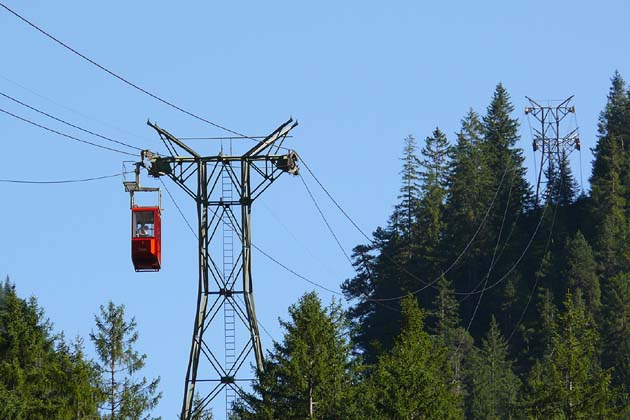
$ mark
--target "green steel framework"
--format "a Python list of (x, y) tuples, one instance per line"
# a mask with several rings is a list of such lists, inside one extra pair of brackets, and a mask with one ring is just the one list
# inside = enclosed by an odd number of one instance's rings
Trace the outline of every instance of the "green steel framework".
[[(251, 250), (251, 215), (252, 203), (283, 173), (298, 174), (297, 155), (294, 151), (281, 147), (284, 140), (297, 123), (290, 119), (241, 156), (230, 156), (222, 154), (211, 156), (202, 156), (179, 139), (150, 121), (146, 123), (155, 129), (169, 151), (170, 156), (160, 156), (147, 150), (141, 152), (140, 166), (146, 168), (149, 174), (155, 177), (167, 176), (196, 201), (198, 221), (198, 252), (199, 270), (197, 304), (191, 347), (184, 388), (184, 394), (181, 415), (181, 420), (191, 420), (227, 387), (233, 389), (237, 395), (243, 393), (237, 382), (252, 380), (236, 376), (252, 351), (259, 371), (263, 369), (263, 354), (256, 315), (253, 292)], [(215, 354), (216, 349), (204, 340), (204, 334), (225, 305), (230, 305), (251, 335), (230, 367), (226, 367)], [(209, 252), (210, 245), (217, 234), (219, 223), (230, 221), (241, 248), (235, 257), (232, 271), (226, 275)], [(228, 175), (236, 197), (227, 200), (221, 196), (222, 184)], [(196, 385), (203, 382), (211, 382), (210, 390), (201, 395), (196, 392)], [(208, 369), (199, 373), (200, 362), (206, 362)]]

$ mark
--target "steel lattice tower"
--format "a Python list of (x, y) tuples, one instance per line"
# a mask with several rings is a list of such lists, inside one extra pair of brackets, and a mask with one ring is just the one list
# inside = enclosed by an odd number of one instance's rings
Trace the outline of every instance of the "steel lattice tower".
[[(198, 288), (196, 310), (191, 347), (184, 388), (181, 420), (191, 420), (225, 389), (227, 406), (242, 391), (239, 384), (252, 379), (239, 377), (239, 371), (252, 352), (258, 369), (263, 369), (263, 355), (253, 296), (251, 221), (252, 203), (283, 173), (298, 174), (297, 153), (281, 147), (287, 135), (298, 123), (290, 119), (241, 156), (224, 155), (202, 156), (179, 139), (153, 123), (147, 122), (157, 132), (172, 156), (160, 156), (149, 151), (142, 151), (142, 164), (153, 177), (167, 176), (196, 201), (198, 221)], [(204, 336), (211, 324), (218, 324), (223, 310), (224, 347), (205, 340)], [(238, 343), (234, 330), (239, 322), (250, 332), (246, 343)], [(219, 243), (223, 247), (222, 260), (216, 261), (209, 249)], [(278, 154), (282, 148), (286, 153)], [(224, 356), (221, 362), (221, 350)]]
[(575, 114), (575, 107), (570, 105), (573, 95), (563, 101), (555, 101), (559, 104), (543, 106), (533, 99), (526, 97), (531, 104), (525, 108), (525, 114), (534, 118), (539, 123), (539, 127), (532, 127), (533, 147), (534, 153), (540, 150), (540, 157), (537, 177), (535, 202), (538, 206), (541, 185), (549, 182), (550, 173), (545, 174), (545, 167), (551, 172), (562, 169), (562, 160), (567, 158), (573, 150), (580, 150), (580, 143), (577, 127), (563, 130), (563, 122), (569, 114)]

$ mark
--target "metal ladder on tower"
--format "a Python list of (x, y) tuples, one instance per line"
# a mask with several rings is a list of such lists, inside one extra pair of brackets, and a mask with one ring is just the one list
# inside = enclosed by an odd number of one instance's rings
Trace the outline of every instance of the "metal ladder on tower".
[[(234, 295), (228, 293), (225, 297), (226, 301), (224, 305), (224, 335), (225, 367), (228, 374), (233, 367), (235, 362), (236, 340), (235, 310), (233, 304)], [(222, 216), (223, 238), (223, 278), (225, 283), (225, 287), (231, 289), (234, 282), (233, 276), (234, 262), (234, 228), (231, 222), (226, 209)], [(229, 202), (233, 200), (233, 184), (228, 172), (229, 169), (224, 168), (221, 175), (222, 191), (222, 196), (223, 200)], [(226, 419), (230, 419), (231, 409), (236, 397), (236, 391), (230, 386), (225, 387)]]

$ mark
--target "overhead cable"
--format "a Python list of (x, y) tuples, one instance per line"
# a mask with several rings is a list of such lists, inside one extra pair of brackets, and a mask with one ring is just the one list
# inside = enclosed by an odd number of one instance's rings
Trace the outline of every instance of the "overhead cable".
[(306, 189), (312, 201), (324, 222), (329, 231), (337, 244), (339, 248), (351, 265), (353, 265), (352, 259), (350, 257), (343, 247), (338, 237), (335, 233), (324, 214), (317, 202), (306, 182), (300, 173), (299, 177)]
[[(438, 276), (434, 279), (428, 282), (416, 276), (397, 263), (393, 258), (386, 254), (382, 253), (385, 257), (398, 267), (402, 269), (404, 273), (408, 275), (412, 278), (421, 282), (424, 286), (417, 289), (406, 294), (393, 297), (376, 298), (374, 297), (368, 299), (377, 302), (395, 301), (404, 299), (408, 294), (415, 295), (430, 287), (434, 287), (441, 277), (452, 270), (466, 253), (478, 235), (485, 223), (495, 202), (509, 168), (507, 164), (498, 186), (490, 203), (477, 229), (464, 248), (448, 267)], [(299, 156), (300, 161), (333, 203), (358, 231), (371, 243), (374, 241), (363, 231), (334, 198), (319, 180), (301, 156)]]
[(163, 182), (161, 177), (159, 177), (159, 179), (162, 185), (166, 191), (172, 202), (175, 206), (179, 213), (182, 217), (191, 232), (195, 237), (197, 239), (199, 239), (197, 234), (188, 220), (185, 216), (183, 212), (164, 182)]
[[(270, 260), (282, 268), (299, 278), (317, 287), (327, 291), (335, 295), (342, 296), (344, 295), (340, 292), (336, 291), (318, 283), (300, 274), (294, 270), (279, 261), (254, 243), (252, 243), (252, 247), (262, 254)], [(177, 204), (174, 198), (170, 193), (166, 187), (164, 183), (163, 184), (171, 200), (178, 210), (181, 216), (184, 220), (190, 229), (190, 230), (195, 237), (198, 238), (191, 225), (185, 216), (181, 209)]]
[(0, 95), (10, 100), (47, 117), (71, 127), (100, 138), (110, 142), (114, 143), (131, 148), (136, 150), (141, 151), (142, 149), (124, 142), (119, 141), (105, 136), (86, 129), (76, 125), (68, 122), (62, 119), (40, 110), (21, 101), (13, 97), (2, 92), (0, 92)]
[(240, 137), (249, 138), (249, 137), (200, 116), (181, 107), (134, 83), (76, 50), (76, 49), (65, 43), (5, 5), (4, 3), (0, 2), (0, 6), (19, 19), (45, 36), (69, 51), (127, 85), (162, 103), (191, 117), (232, 134), (236, 135)]
[(2, 74), (0, 74), (0, 78), (9, 83), (56, 106), (64, 109), (83, 118), (99, 123), (101, 125), (106, 126), (119, 132), (138, 139), (147, 142), (147, 139), (135, 133), (131, 132), (109, 122), (100, 119), (77, 110), (48, 97), (28, 87), (9, 78)]
[(117, 177), (122, 175), (122, 173), (118, 173), (116, 174), (108, 175), (88, 178), (76, 179), (65, 180), (43, 181), (26, 180), (12, 179), (0, 179), (0, 182), (4, 183), (27, 184), (61, 184), (76, 183), (87, 182), (105, 179)]
[[(515, 170), (512, 176), (509, 190), (501, 224), (491, 260), (486, 275), (484, 276), (483, 289), (477, 301), (472, 314), (465, 330), (468, 333), (476, 316), (482, 300), (484, 291), (493, 269), (495, 268), (497, 261), (497, 253), (503, 232), (511, 198), (514, 182), (516, 176), (516, 172)], [(463, 334), (457, 348), (456, 353), (459, 352), (464, 340)]]
[(297, 277), (317, 287), (327, 291), (335, 295), (342, 296), (344, 295), (340, 292), (336, 291), (314, 281), (300, 274), (294, 270), (287, 266), (282, 263), (260, 248), (256, 244), (252, 243), (252, 247), (276, 264), (285, 270)]
[[(539, 275), (535, 275), (535, 280), (530, 294), (527, 302), (518, 320), (509, 336), (507, 337), (507, 341), (510, 341), (520, 325), (524, 318), (528, 308), (536, 291), (539, 279)], [(554, 211), (550, 228), (549, 234), (547, 238), (546, 245), (542, 255), (538, 270), (539, 273), (542, 269), (546, 255), (550, 246), (560, 200), (559, 199), (556, 203)], [(547, 204), (550, 202), (553, 188), (551, 185), (549, 189), (549, 196), (547, 200)], [(559, 186), (559, 190), (561, 190), (563, 183), (562, 177)]]
[(85, 140), (81, 139), (40, 124), (32, 121), (0, 108), (0, 112), (4, 113), (15, 118), (24, 122), (56, 134), (63, 137), (99, 148), (122, 154), (136, 157), (136, 154), (131, 153), (105, 146)]

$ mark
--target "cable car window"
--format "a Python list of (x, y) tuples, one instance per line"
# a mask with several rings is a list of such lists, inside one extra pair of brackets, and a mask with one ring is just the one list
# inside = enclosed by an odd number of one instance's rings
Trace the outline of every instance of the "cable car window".
[(151, 211), (140, 211), (138, 212), (134, 212), (134, 219), (133, 223), (134, 229), (134, 237), (154, 237), (155, 224), (154, 221), (154, 213)]

